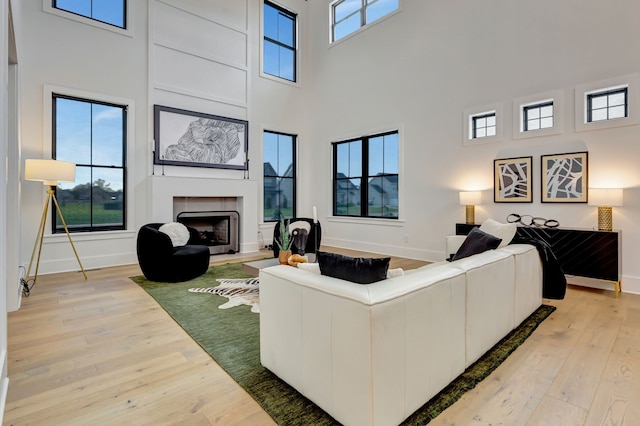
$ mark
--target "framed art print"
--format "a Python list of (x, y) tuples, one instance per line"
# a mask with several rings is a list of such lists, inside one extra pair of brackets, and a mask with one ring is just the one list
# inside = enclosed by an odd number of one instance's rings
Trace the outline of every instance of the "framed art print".
[(248, 121), (190, 111), (158, 105), (154, 105), (154, 137), (155, 141), (154, 164), (231, 169), (247, 170), (248, 132)]
[(531, 176), (532, 156), (525, 157), (502, 159), (498, 159), (494, 160), (494, 202), (515, 203), (528, 203), (532, 202), (532, 183)]
[(549, 155), (545, 155), (541, 156), (541, 201), (544, 203), (586, 203), (588, 200), (588, 152), (576, 152), (572, 153)]

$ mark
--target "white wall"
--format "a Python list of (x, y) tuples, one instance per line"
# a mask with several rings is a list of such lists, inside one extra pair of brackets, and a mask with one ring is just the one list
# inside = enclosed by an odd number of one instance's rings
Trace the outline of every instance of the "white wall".
[[(128, 210), (127, 231), (72, 235), (85, 269), (135, 262), (135, 238), (138, 227), (155, 219), (170, 220), (172, 212), (163, 210), (168, 204), (166, 198), (189, 195), (198, 196), (236, 195), (242, 198), (241, 251), (256, 251), (262, 213), (262, 132), (264, 128), (304, 135), (306, 110), (300, 106), (304, 103), (304, 67), (299, 72), (301, 83), (290, 85), (260, 75), (261, 17), (262, 2), (243, 0), (186, 1), (170, 0), (131, 1), (131, 35), (126, 35), (97, 28), (74, 19), (65, 19), (63, 14), (46, 13), (41, 2), (28, 2), (24, 7), (24, 21), (29, 23), (29, 31), (25, 35), (22, 86), (22, 158), (49, 158), (51, 152), (49, 92), (51, 87), (73, 93), (128, 99), (135, 105), (128, 153)], [(249, 121), (249, 171), (178, 167), (153, 165), (153, 104), (241, 119)], [(24, 244), (21, 253), (22, 265), (28, 263), (45, 197), (42, 185), (35, 182), (22, 182), (22, 231)], [(79, 269), (65, 235), (51, 235), (48, 224), (40, 266), (40, 274)], [(304, 14), (308, 4), (302, 0), (286, 0), (279, 4), (300, 14), (301, 22), (306, 25)], [(230, 195), (231, 187), (239, 192)]]
[[(639, 125), (576, 133), (574, 119), (574, 87), (640, 71), (640, 57), (635, 46), (640, 38), (640, 28), (634, 20), (640, 11), (640, 3), (625, 1), (574, 0), (561, 2), (543, 0), (532, 3), (497, 0), (490, 3), (455, 0), (445, 2), (405, 0), (402, 11), (339, 43), (328, 46), (328, 0), (309, 3), (311, 43), (308, 62), (313, 71), (309, 133), (314, 136), (313, 150), (305, 152), (304, 188), (313, 189), (324, 223), (323, 243), (433, 260), (444, 257), (443, 237), (454, 232), (454, 223), (464, 221), (464, 207), (458, 204), (458, 190), (483, 189), (483, 204), (476, 209), (476, 222), (489, 217), (504, 221), (509, 213), (530, 214), (559, 220), (562, 227), (592, 228), (597, 226), (596, 207), (580, 204), (542, 204), (540, 200), (540, 155), (588, 150), (590, 186), (624, 186), (624, 207), (614, 208), (614, 227), (623, 230), (623, 289), (640, 293), (640, 264), (634, 261), (638, 254), (635, 242), (640, 238), (639, 146)], [(401, 131), (401, 217), (396, 226), (378, 226), (381, 221), (331, 219), (331, 179), (330, 142), (394, 127)], [(513, 100), (554, 90), (562, 92), (564, 100), (563, 133), (546, 137), (514, 139), (511, 125)], [(492, 191), (493, 159), (533, 155), (533, 204), (494, 204)], [(505, 125), (502, 142), (473, 146), (462, 146), (463, 110), (497, 103), (503, 107)]]
[(0, 66), (0, 174), (2, 181), (0, 189), (0, 234), (4, 237), (0, 239), (0, 301), (0, 423), (2, 422), (8, 386), (7, 351), (7, 301), (11, 287), (15, 287), (15, 273), (9, 273), (7, 259), (12, 257), (8, 254), (17, 248), (15, 238), (9, 238), (8, 231), (8, 217), (11, 209), (8, 205), (12, 198), (12, 192), (10, 188), (14, 186), (16, 180), (12, 169), (8, 167), (11, 151), (10, 147), (16, 144), (14, 126), (16, 114), (10, 109), (15, 107), (15, 87), (9, 87), (10, 82), (15, 82), (15, 78), (10, 78), (10, 74), (15, 72), (15, 67), (8, 63), (15, 63), (17, 52), (16, 42), (19, 32), (19, 22), (14, 28), (12, 16), (19, 16), (20, 7), (13, 1), (13, 14), (9, 12), (10, 0), (0, 0)]
[[(229, 180), (253, 182), (259, 196), (254, 211), (243, 215), (251, 226), (243, 230), (243, 247), (257, 247), (258, 231), (269, 241), (272, 225), (262, 223), (262, 133), (264, 129), (298, 134), (298, 216), (310, 216), (315, 204), (323, 224), (323, 243), (430, 260), (442, 259), (444, 236), (454, 232), (454, 223), (464, 221), (464, 207), (458, 204), (458, 190), (483, 189), (483, 203), (475, 210), (478, 222), (490, 216), (503, 221), (510, 212), (558, 219), (563, 227), (596, 227), (596, 207), (572, 204), (540, 204), (539, 155), (589, 150), (591, 186), (619, 185), (625, 187), (625, 205), (614, 210), (614, 226), (623, 231), (623, 289), (640, 291), (640, 266), (633, 263), (636, 253), (640, 173), (632, 166), (638, 154), (639, 126), (580, 132), (575, 131), (573, 98), (576, 86), (640, 72), (640, 58), (632, 48), (640, 33), (632, 19), (640, 10), (640, 5), (624, 0), (603, 3), (596, 0), (555, 2), (543, 0), (534, 4), (497, 0), (490, 5), (458, 0), (443, 2), (402, 1), (402, 11), (330, 47), (328, 43), (329, 1), (280, 0), (278, 4), (299, 14), (299, 81), (293, 85), (260, 74), (261, 2), (231, 0), (199, 1), (153, 0), (133, 3), (133, 37), (105, 31), (43, 12), (39, 1), (24, 4), (24, 22), (29, 22), (22, 64), (22, 157), (29, 158), (47, 157), (51, 146), (44, 127), (43, 86), (50, 84), (132, 99), (135, 103), (135, 126), (129, 161), (129, 232), (73, 236), (87, 268), (135, 261), (135, 230), (157, 214), (152, 197), (153, 149), (153, 103), (249, 120), (249, 176), (239, 171), (165, 167), (165, 177), (211, 181), (213, 189)], [(352, 220), (331, 217), (331, 141), (397, 128), (401, 133), (400, 221)], [(536, 138), (514, 138), (511, 122), (513, 100), (551, 91), (563, 93), (563, 133)], [(524, 155), (533, 155), (534, 202), (530, 204), (495, 204), (492, 200), (493, 159)], [(502, 142), (469, 146), (462, 145), (463, 111), (489, 104), (501, 105), (505, 122)], [(23, 262), (28, 258), (44, 197), (41, 185), (23, 181)], [(43, 272), (77, 268), (70, 248), (57, 236), (46, 236)]]
[[(147, 2), (131, 2), (130, 19), (134, 31), (130, 36), (94, 27), (85, 23), (44, 12), (43, 2), (33, 1), (23, 3), (22, 19), (26, 24), (23, 39), (23, 54), (21, 58), (21, 126), (22, 162), (28, 158), (50, 158), (51, 152), (51, 88), (71, 94), (89, 94), (114, 99), (125, 99), (135, 106), (127, 112), (130, 119), (127, 180), (128, 200), (127, 231), (89, 234), (74, 234), (73, 239), (85, 269), (135, 262), (135, 237), (138, 224), (144, 221), (148, 202), (146, 177), (147, 173), (146, 163), (148, 134), (147, 129)], [(45, 198), (44, 186), (38, 182), (22, 181), (22, 265), (28, 264)], [(80, 269), (65, 234), (50, 235), (51, 228), (48, 222), (39, 273), (46, 273)]]

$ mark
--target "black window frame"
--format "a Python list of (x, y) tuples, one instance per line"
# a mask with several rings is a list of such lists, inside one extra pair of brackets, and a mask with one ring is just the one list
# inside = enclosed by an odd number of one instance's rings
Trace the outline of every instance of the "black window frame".
[[(335, 18), (336, 14), (334, 9), (346, 0), (339, 0), (330, 4), (331, 10), (331, 43), (336, 42), (366, 26), (367, 26), (383, 17), (380, 17), (368, 23), (366, 16), (368, 8), (374, 5), (378, 0), (371, 1), (369, 0), (361, 0), (361, 4), (359, 8), (338, 21)], [(360, 14), (360, 24), (359, 28), (345, 35), (339, 39), (336, 39), (335, 29), (337, 25), (356, 15), (356, 14)], [(400, 2), (398, 2), (398, 8), (388, 13), (390, 14), (400, 9)]]
[(78, 16), (83, 17), (107, 25), (117, 28), (120, 28), (124, 30), (128, 29), (127, 0), (122, 0), (123, 12), (123, 26), (118, 25), (98, 19), (94, 18), (93, 16), (89, 16), (70, 10), (58, 7), (58, 0), (52, 0), (51, 7), (55, 9)]
[[(340, 217), (357, 217), (378, 219), (399, 220), (399, 210), (395, 216), (373, 215), (369, 215), (369, 193), (368, 195), (370, 179), (380, 177), (395, 176), (398, 180), (400, 171), (398, 163), (398, 173), (383, 173), (372, 176), (369, 173), (369, 140), (390, 135), (400, 135), (398, 130), (391, 131), (354, 138), (342, 141), (332, 142), (333, 180), (332, 208), (333, 216)], [(338, 178), (338, 145), (353, 143), (354, 142), (362, 142), (361, 163), (361, 175), (357, 177), (350, 176)], [(361, 178), (360, 191), (360, 215), (338, 213), (338, 185), (340, 181), (349, 181), (355, 178)]]
[[(265, 60), (263, 56), (262, 70), (264, 74), (282, 79), (282, 80), (289, 81), (294, 83), (297, 82), (298, 67), (297, 46), (298, 42), (297, 31), (298, 19), (296, 14), (282, 7), (267, 0), (264, 0), (263, 4), (263, 8), (267, 6), (271, 7), (277, 10), (278, 12), (292, 21), (292, 45), (290, 46), (277, 40), (268, 37), (263, 30), (263, 46), (266, 41), (275, 44), (279, 47), (289, 49), (293, 55), (293, 79), (289, 79), (280, 75), (270, 73), (266, 71), (264, 64)], [(263, 55), (267, 55), (265, 49), (263, 49)]]
[[(497, 115), (495, 111), (487, 113), (484, 113), (472, 116), (472, 139), (479, 139), (487, 137), (494, 137), (497, 133)], [(494, 125), (490, 126), (485, 125), (483, 128), (486, 130), (490, 127), (494, 127), (494, 134), (492, 135), (485, 134), (485, 136), (478, 136), (476, 131), (480, 128), (476, 125), (478, 120), (484, 118), (488, 118), (490, 117), (494, 117), (495, 121)]]
[[(91, 226), (70, 226), (67, 220), (68, 229), (70, 233), (96, 232), (107, 231), (118, 231), (126, 229), (127, 221), (127, 154), (128, 136), (127, 132), (128, 120), (128, 105), (119, 104), (57, 93), (52, 93), (52, 158), (57, 160), (57, 125), (56, 120), (57, 106), (56, 99), (64, 99), (112, 107), (122, 108), (123, 112), (122, 135), (123, 141), (122, 156), (122, 166), (106, 165), (97, 165), (80, 163), (76, 163), (76, 167), (86, 167), (102, 169), (122, 169), (123, 177), (122, 202), (122, 225), (112, 225), (111, 226), (99, 225), (93, 226), (93, 211), (94, 203), (92, 198), (89, 202), (91, 222)], [(63, 226), (57, 226), (57, 221), (58, 215), (56, 209), (52, 209), (51, 213), (52, 217), (52, 233), (54, 234), (66, 232)], [(57, 198), (57, 186), (54, 190)], [(93, 192), (90, 190), (90, 197), (93, 197)], [(93, 187), (93, 179), (91, 179), (91, 184)]]
[[(292, 151), (291, 176), (282, 176), (277, 174), (277, 172), (273, 175), (267, 175), (264, 166), (264, 152), (263, 155), (263, 201), (262, 210), (263, 220), (265, 223), (272, 222), (277, 222), (281, 217), (267, 219), (265, 216), (265, 195), (266, 187), (265, 182), (267, 178), (286, 179), (292, 179), (292, 193), (293, 199), (291, 200), (292, 206), (292, 213), (291, 218), (296, 218), (297, 196), (297, 149), (298, 135), (294, 134), (269, 130), (265, 129), (262, 134), (268, 133), (290, 137), (292, 138)], [(279, 207), (280, 209), (280, 203), (278, 203)]]
[[(549, 101), (523, 106), (523, 131), (529, 131), (542, 130), (546, 129), (551, 128), (555, 125), (555, 121), (554, 114), (555, 108), (553, 100)], [(552, 126), (542, 128), (542, 118), (551, 118), (552, 122)], [(551, 106), (552, 108), (551, 116), (542, 116), (542, 108)], [(529, 112), (536, 109), (540, 110), (539, 111), (539, 116), (536, 118), (529, 118)], [(529, 129), (529, 121), (538, 121), (539, 125), (538, 129)]]
[[(600, 122), (624, 118), (629, 118), (629, 113), (628, 108), (629, 104), (628, 87), (618, 88), (588, 93), (586, 97), (587, 105), (587, 122), (590, 123)], [(609, 118), (609, 113), (611, 108), (620, 105), (609, 106), (609, 96), (621, 93), (624, 93), (624, 117)], [(600, 98), (605, 96), (607, 99), (607, 106), (600, 109), (606, 109), (607, 113), (607, 119), (599, 120), (594, 121), (592, 115), (594, 110), (593, 107), (593, 102), (594, 98)]]

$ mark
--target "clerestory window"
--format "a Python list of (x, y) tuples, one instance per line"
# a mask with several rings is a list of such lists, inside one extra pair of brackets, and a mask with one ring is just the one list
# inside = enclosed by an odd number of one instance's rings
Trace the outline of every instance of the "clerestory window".
[(52, 0), (52, 8), (61, 10), (107, 24), (124, 29), (127, 29), (127, 23), (126, 8), (127, 10), (126, 0)]
[(330, 6), (332, 20), (331, 23), (331, 42), (337, 41), (367, 25), (399, 9), (399, 0), (341, 0), (333, 2)]
[(554, 105), (552, 100), (547, 102), (523, 106), (523, 130), (526, 131), (537, 130), (551, 128), (554, 126)]
[(280, 78), (294, 82), (296, 81), (296, 52), (297, 48), (296, 33), (296, 29), (297, 15), (285, 9), (265, 0), (263, 14), (263, 72)]
[(587, 122), (593, 122), (623, 118), (628, 116), (628, 104), (627, 99), (628, 91), (627, 87), (622, 88), (597, 92), (587, 94)]
[(496, 112), (490, 112), (472, 116), (472, 139), (482, 138), (494, 136), (496, 135)]

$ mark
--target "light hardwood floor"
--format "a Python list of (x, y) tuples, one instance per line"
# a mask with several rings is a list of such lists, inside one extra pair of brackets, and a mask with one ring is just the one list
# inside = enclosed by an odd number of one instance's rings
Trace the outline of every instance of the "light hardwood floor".
[[(8, 326), (9, 392), (4, 418), (4, 425), (273, 425), (273, 421), (144, 291), (126, 277), (141, 274), (137, 265), (89, 271), (86, 283), (77, 272), (41, 276), (30, 297), (23, 299), (21, 310), (9, 314)], [(613, 292), (570, 287), (565, 301), (544, 301), (559, 308), (494, 373), (433, 421), (432, 425), (640, 425), (640, 296), (623, 293), (616, 301)], [(414, 268), (425, 263), (393, 257), (391, 267)], [(352, 251), (334, 249), (347, 254), (360, 254)], [(213, 260), (227, 260), (216, 256)]]

